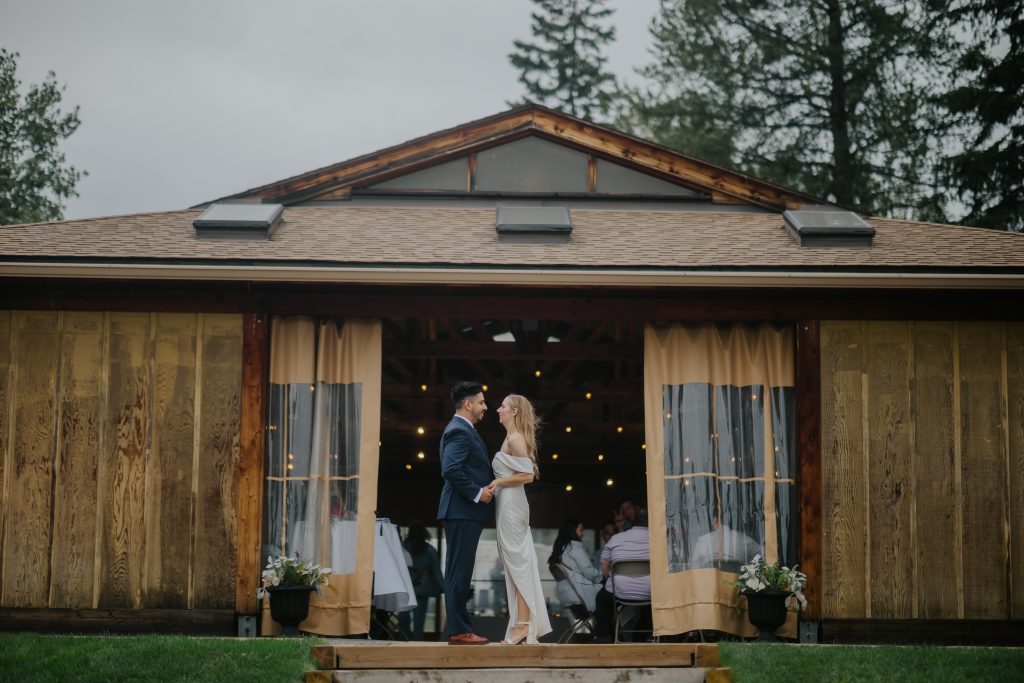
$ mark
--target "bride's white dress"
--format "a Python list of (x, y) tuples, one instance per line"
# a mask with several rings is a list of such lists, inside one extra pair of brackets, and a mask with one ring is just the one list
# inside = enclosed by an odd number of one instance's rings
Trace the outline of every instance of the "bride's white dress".
[[(537, 639), (551, 631), (539, 573), (537, 557), (529, 524), (529, 506), (523, 486), (499, 487), (496, 493), (496, 530), (498, 552), (504, 566), (510, 618), (505, 638), (508, 639), (518, 620), (518, 607), (517, 594), (521, 593), (531, 612), (527, 643), (538, 643)], [(518, 473), (533, 472), (533, 463), (529, 458), (513, 456), (498, 450), (492, 462), (492, 468), (496, 478), (505, 477)]]

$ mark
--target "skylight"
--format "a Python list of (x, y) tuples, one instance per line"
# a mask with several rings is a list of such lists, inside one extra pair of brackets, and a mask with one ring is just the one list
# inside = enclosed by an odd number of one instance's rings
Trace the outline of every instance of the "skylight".
[(836, 210), (829, 207), (807, 207), (797, 210), (788, 210), (783, 213), (786, 228), (795, 241), (802, 247), (870, 247), (876, 230), (855, 213), (842, 210)]
[(221, 239), (268, 239), (281, 220), (284, 207), (280, 204), (228, 203), (213, 203), (192, 223), (198, 237)]

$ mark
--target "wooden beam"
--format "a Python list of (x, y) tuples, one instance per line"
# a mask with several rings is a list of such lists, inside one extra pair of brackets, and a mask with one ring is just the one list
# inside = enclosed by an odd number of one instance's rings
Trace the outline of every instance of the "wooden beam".
[(8, 278), (0, 290), (0, 310), (96, 310), (154, 312), (224, 312), (273, 311), (299, 315), (335, 315), (392, 318), (456, 318), (461, 321), (491, 320), (498, 309), (507, 319), (526, 318), (566, 322), (617, 320), (637, 322), (701, 320), (712, 321), (835, 319), (908, 320), (1024, 320), (1024, 307), (1018, 306), (1019, 293), (1006, 290), (947, 290), (939, 298), (934, 290), (839, 289), (688, 289), (683, 298), (679, 290), (664, 288), (618, 288), (432, 287), (366, 286), (283, 283), (211, 283), (179, 281), (133, 281), (128, 288), (122, 280)]
[(240, 446), (238, 470), (236, 608), (239, 614), (254, 615), (259, 611), (256, 596), (261, 567), (262, 498), (265, 454), (264, 418), (266, 407), (265, 393), (268, 374), (268, 334), (267, 315), (260, 313), (250, 313), (243, 316), (243, 353), (240, 440)]
[(0, 631), (31, 631), (43, 633), (105, 633), (138, 634), (167, 633), (218, 636), (236, 636), (236, 616), (234, 610), (144, 609), (85, 609), (55, 608), (37, 609), (0, 607)]
[(581, 668), (636, 667), (640, 662), (646, 667), (717, 667), (720, 663), (718, 644), (660, 643), (621, 643), (613, 647), (589, 644), (569, 644), (554, 646), (548, 644), (522, 645), (515, 647), (472, 647), (454, 648), (442, 643), (418, 642), (393, 642), (370, 644), (354, 643), (314, 646), (311, 653), (320, 670), (351, 669), (392, 669), (398, 666), (404, 669), (451, 669), (536, 667), (545, 668)]
[(549, 343), (536, 350), (524, 349), (520, 344), (488, 341), (482, 342), (468, 340), (431, 342), (422, 340), (413, 343), (405, 343), (385, 339), (383, 350), (384, 357), (403, 358), (439, 358), (471, 360), (480, 358), (510, 360), (533, 360), (566, 359), (575, 361), (588, 360), (616, 360), (642, 357), (642, 347), (629, 343)]
[(797, 450), (799, 478), (799, 566), (807, 576), (807, 585), (804, 592), (808, 602), (800, 617), (806, 620), (820, 620), (822, 613), (822, 485), (821, 440), (821, 372), (819, 323), (815, 319), (797, 322), (796, 337), (796, 407)]
[(897, 644), (924, 643), (952, 645), (1005, 646), (1024, 646), (1024, 620), (986, 619), (890, 619), (881, 620), (869, 619), (825, 619), (822, 623), (821, 642), (835, 644), (869, 643), (874, 644), (890, 643)]

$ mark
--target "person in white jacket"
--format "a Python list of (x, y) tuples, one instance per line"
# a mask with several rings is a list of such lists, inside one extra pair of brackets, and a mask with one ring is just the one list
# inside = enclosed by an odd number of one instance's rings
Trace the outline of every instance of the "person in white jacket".
[(582, 541), (584, 530), (582, 523), (576, 519), (568, 519), (562, 523), (551, 554), (548, 561), (549, 565), (561, 564), (568, 569), (569, 579), (560, 581), (556, 584), (556, 596), (565, 610), (571, 604), (580, 602), (577, 593), (582, 597), (587, 610), (592, 612), (595, 608), (595, 597), (601, 586), (601, 575), (599, 570), (595, 568)]

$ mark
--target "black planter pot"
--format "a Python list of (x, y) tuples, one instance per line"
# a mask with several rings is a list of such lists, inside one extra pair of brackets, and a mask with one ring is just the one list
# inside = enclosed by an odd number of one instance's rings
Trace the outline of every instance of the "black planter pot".
[(299, 586), (280, 586), (268, 588), (271, 617), (282, 626), (286, 634), (297, 633), (297, 625), (308, 616), (309, 606), (309, 597), (314, 587), (306, 585)]
[(773, 632), (784, 624), (787, 618), (787, 612), (786, 601), (791, 593), (775, 591), (744, 591), (743, 593), (747, 599), (747, 611), (749, 621), (759, 629), (759, 640), (777, 640)]

